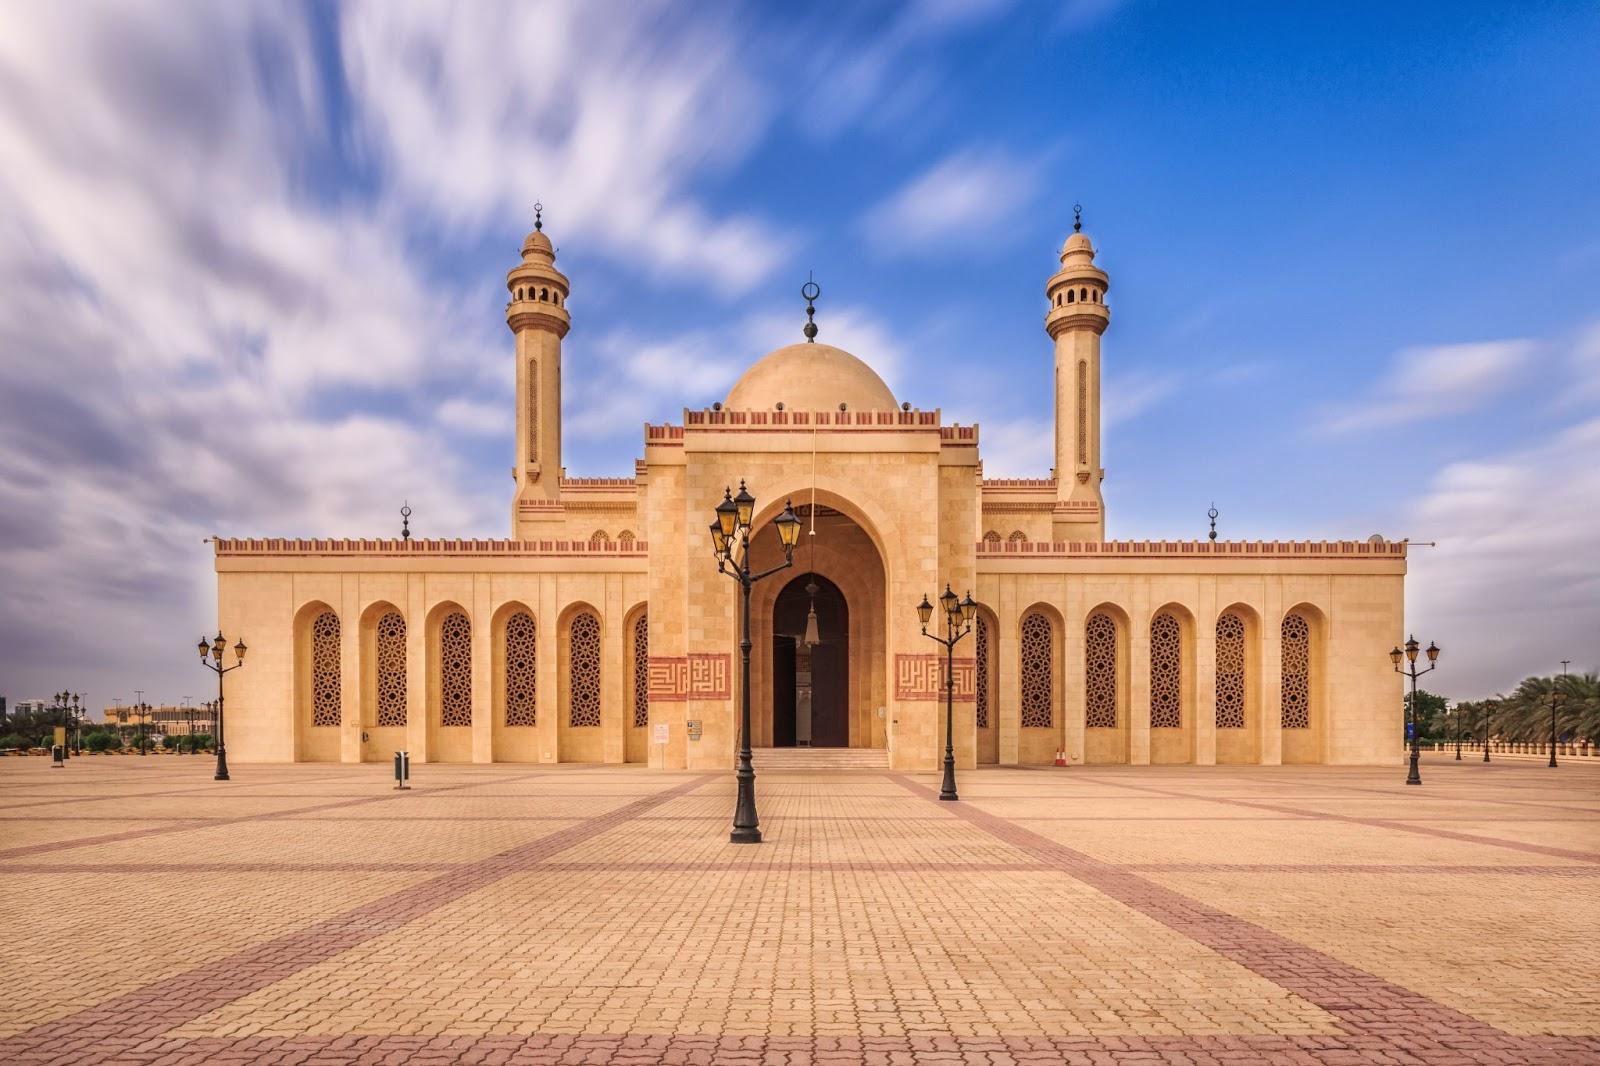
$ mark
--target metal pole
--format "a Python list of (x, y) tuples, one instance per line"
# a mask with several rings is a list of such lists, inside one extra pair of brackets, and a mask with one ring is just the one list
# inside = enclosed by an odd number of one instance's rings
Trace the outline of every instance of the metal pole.
[(760, 843), (762, 839), (755, 802), (753, 759), (751, 747), (751, 681), (750, 658), (752, 646), (750, 631), (750, 595), (751, 591), (749, 533), (747, 528), (742, 537), (742, 554), (737, 573), (742, 593), (742, 637), (741, 641), (742, 681), (739, 765), (736, 773), (738, 793), (734, 826), (729, 838), (732, 843)]
[(1411, 734), (1410, 765), (1406, 785), (1420, 785), (1419, 763), (1420, 751), (1419, 746), (1417, 706), (1417, 673), (1415, 664), (1411, 662), (1409, 672), (1411, 679), (1411, 700), (1410, 704)]
[(217, 726), (217, 754), (214, 780), (221, 781), (230, 780), (226, 759), (225, 745), (223, 737), (224, 731), (224, 711), (223, 676), (229, 668), (222, 668), (220, 662), (213, 667), (218, 675)]
[(947, 650), (947, 685), (946, 741), (943, 765), (943, 781), (939, 797), (940, 801), (954, 801), (958, 800), (955, 778), (955, 763), (953, 755), (953, 651), (957, 636), (948, 614), (946, 615), (947, 637), (944, 642)]
[(1462, 761), (1461, 746), (1461, 707), (1459, 699), (1455, 711), (1455, 725), (1456, 761)]

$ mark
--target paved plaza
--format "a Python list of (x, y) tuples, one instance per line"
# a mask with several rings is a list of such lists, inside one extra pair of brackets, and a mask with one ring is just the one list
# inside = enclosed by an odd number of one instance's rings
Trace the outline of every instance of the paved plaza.
[(394, 791), (386, 766), (236, 765), (231, 783), (212, 783), (207, 758), (83, 758), (58, 771), (41, 758), (0, 760), (0, 1062), (551, 1062), (1600, 1063), (1600, 765), (1464, 762), (1428, 755), (1423, 789), (1403, 787), (1403, 767), (990, 769), (961, 775), (962, 803), (937, 803), (937, 777), (880, 772), (764, 773), (758, 781), (765, 845), (728, 845), (733, 776), (662, 773), (631, 767), (417, 765), (412, 791)]

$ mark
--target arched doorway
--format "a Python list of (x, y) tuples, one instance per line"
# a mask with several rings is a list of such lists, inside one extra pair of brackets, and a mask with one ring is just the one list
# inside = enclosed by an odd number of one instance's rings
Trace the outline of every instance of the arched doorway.
[[(778, 594), (773, 609), (772, 641), (773, 747), (849, 747), (849, 609), (843, 593), (832, 581), (818, 574), (806, 573), (789, 581)], [(818, 643), (808, 644), (804, 639), (812, 603), (816, 609)]]

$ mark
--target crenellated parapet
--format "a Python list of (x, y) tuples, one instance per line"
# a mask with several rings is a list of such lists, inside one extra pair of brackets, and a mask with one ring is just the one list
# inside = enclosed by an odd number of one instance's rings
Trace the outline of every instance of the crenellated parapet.
[(1351, 540), (1329, 541), (1156, 541), (1152, 540), (1036, 542), (1018, 541), (979, 541), (976, 546), (979, 558), (993, 557), (1110, 558), (1230, 558), (1253, 559), (1289, 558), (1377, 558), (1404, 559), (1407, 555), (1407, 543), (1403, 541), (1374, 542)]
[(646, 557), (649, 543), (643, 540), (593, 541), (550, 539), (527, 540), (459, 538), (415, 539), (216, 538), (213, 543), (217, 558), (248, 556), (277, 556), (378, 555), (416, 557), (439, 556), (460, 556), (621, 557)]

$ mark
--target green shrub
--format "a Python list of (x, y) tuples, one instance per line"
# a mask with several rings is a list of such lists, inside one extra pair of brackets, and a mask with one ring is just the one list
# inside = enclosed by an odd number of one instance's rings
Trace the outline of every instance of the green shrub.
[(163, 736), (162, 741), (162, 747), (168, 750), (177, 750), (180, 746), (182, 739), (178, 734), (168, 734)]
[(30, 738), (17, 734), (12, 734), (0, 738), (0, 748), (8, 748), (27, 749), (34, 746), (34, 740)]
[(213, 738), (208, 734), (197, 734), (191, 738), (191, 743), (185, 746), (191, 749), (197, 748), (200, 750), (210, 750), (213, 745)]
[(121, 738), (115, 733), (102, 731), (89, 733), (83, 739), (83, 746), (92, 752), (101, 752), (117, 750), (121, 747)]

